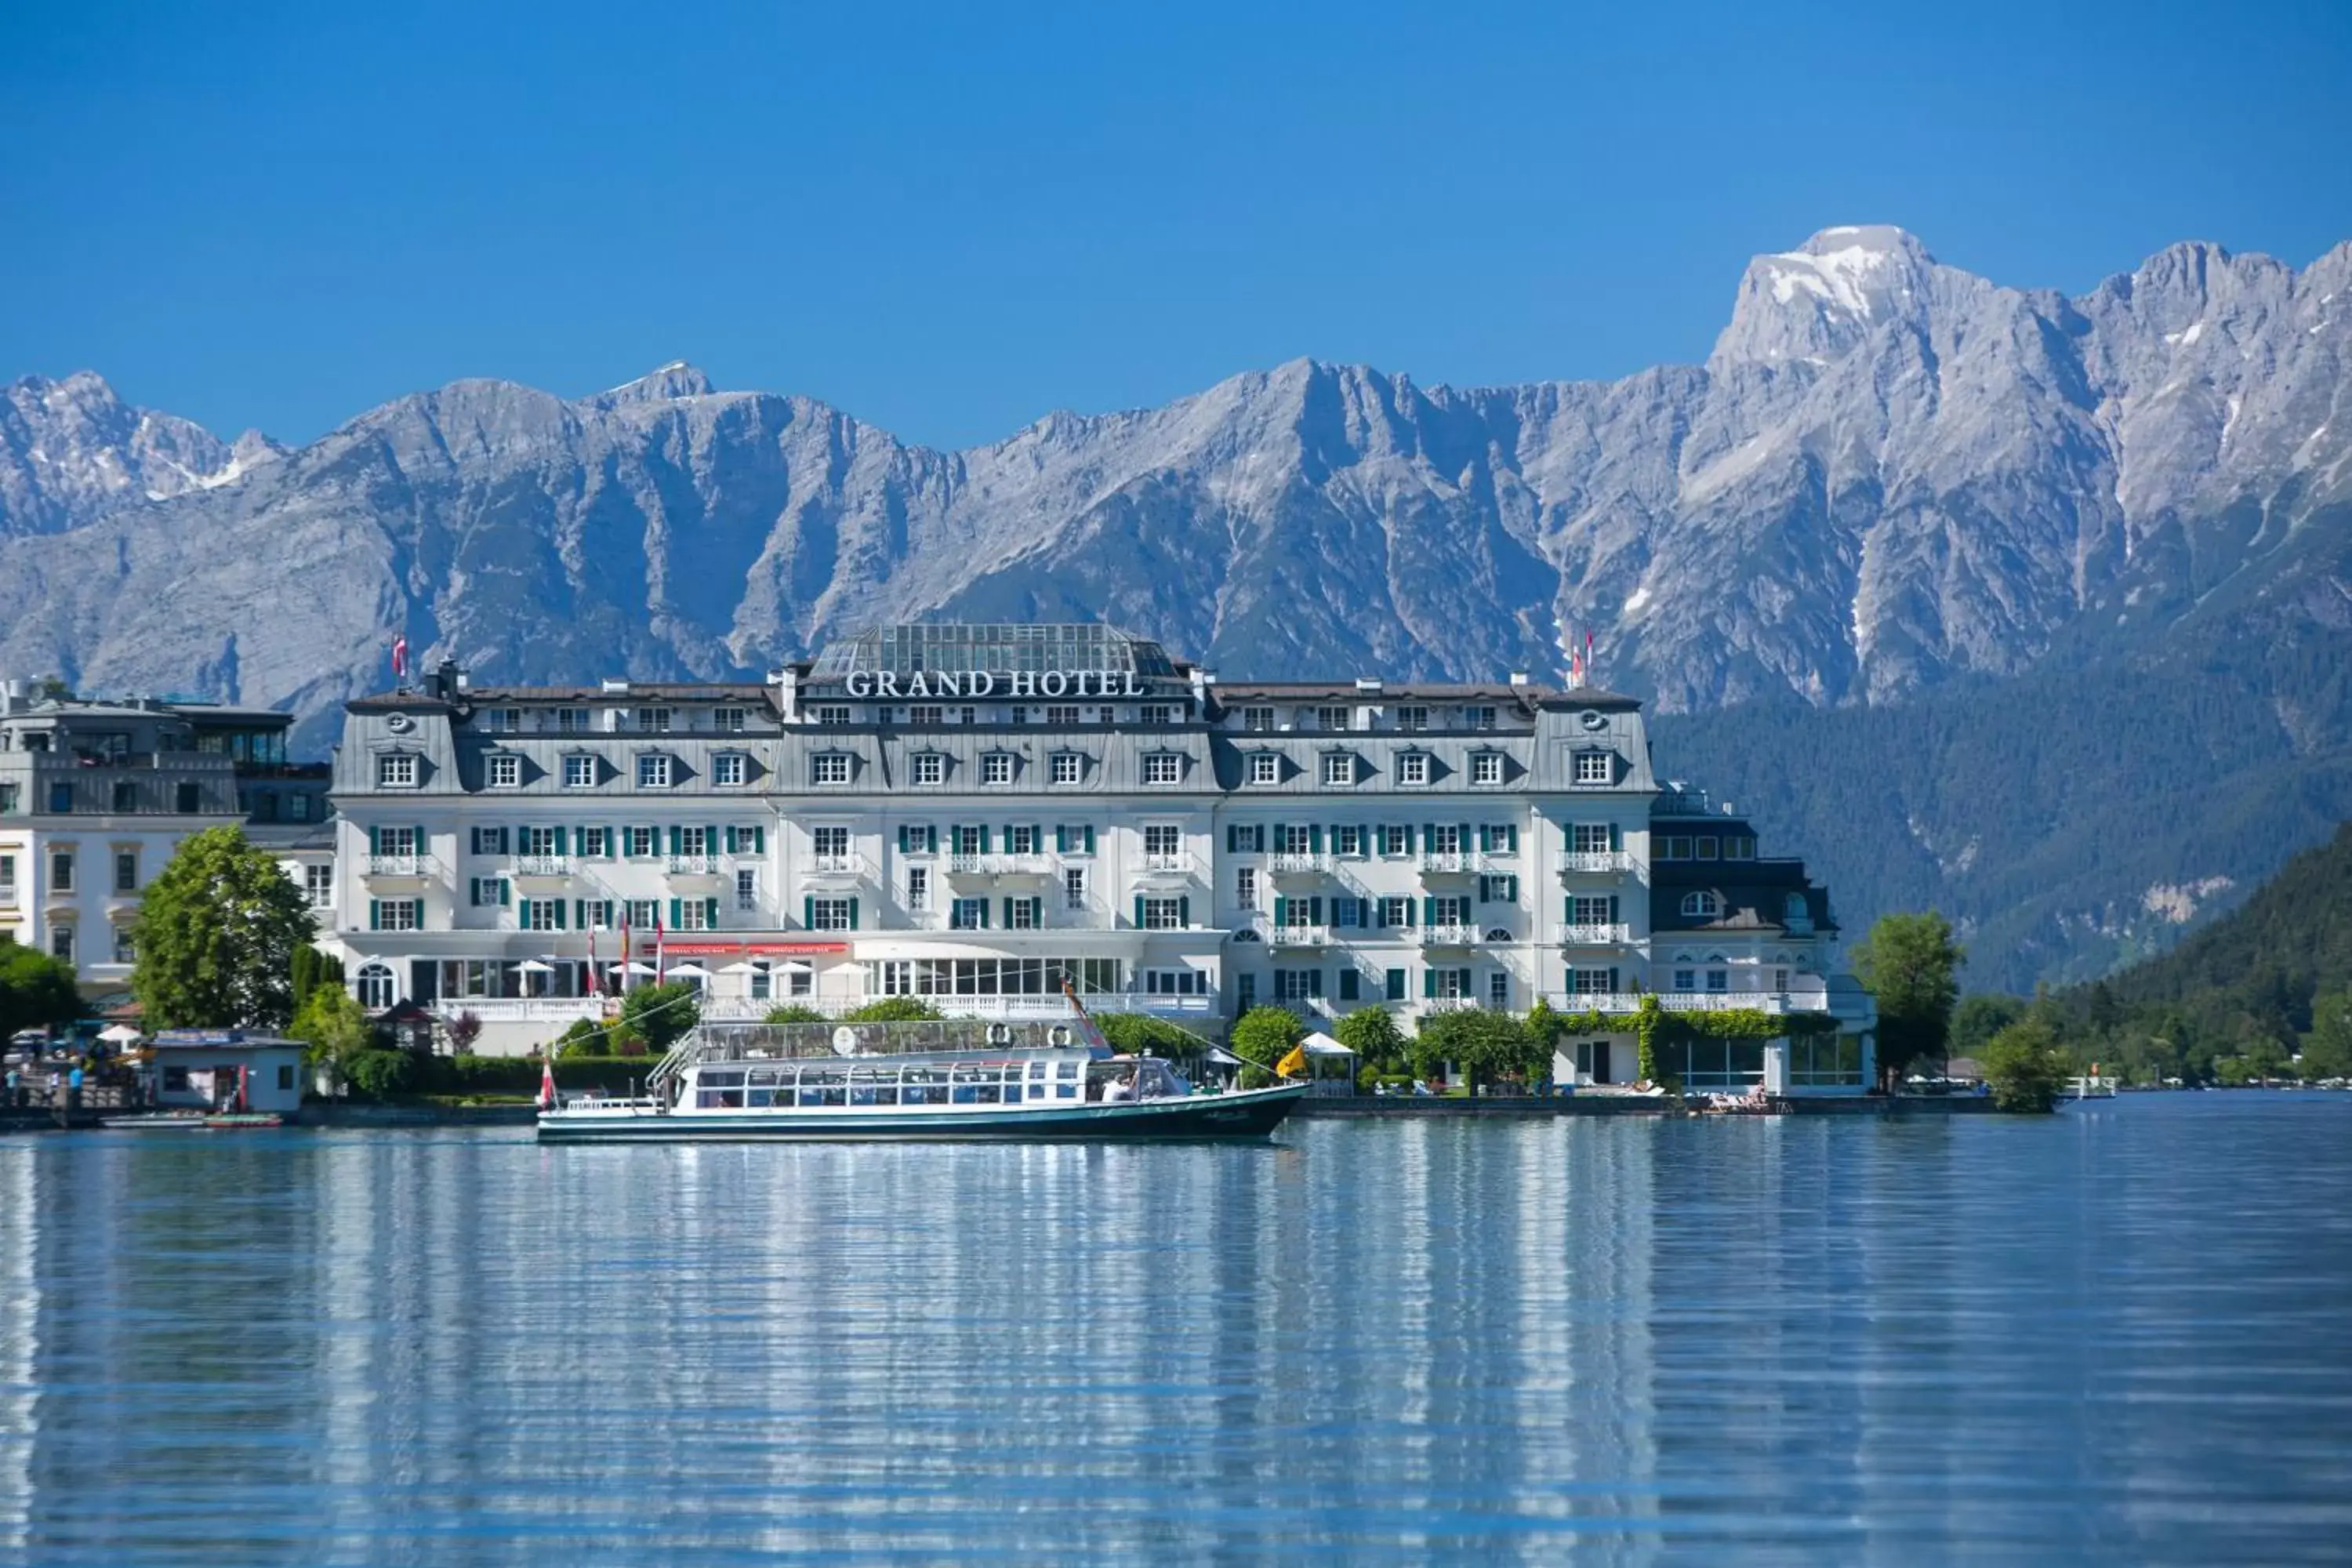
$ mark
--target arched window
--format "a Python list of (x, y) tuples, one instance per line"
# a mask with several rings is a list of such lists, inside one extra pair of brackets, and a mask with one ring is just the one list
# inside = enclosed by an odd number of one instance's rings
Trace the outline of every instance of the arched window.
[(364, 1009), (379, 1012), (390, 1008), (395, 1000), (395, 986), (394, 974), (390, 968), (381, 963), (372, 963), (362, 967), (356, 976), (355, 988), (358, 1000)]
[(1808, 902), (1802, 893), (1791, 891), (1786, 895), (1784, 905), (1784, 918), (1792, 921), (1801, 921), (1809, 918), (1810, 912)]
[(1710, 890), (1699, 890), (1685, 894), (1682, 901), (1681, 913), (1687, 917), (1716, 918), (1721, 913), (1721, 902), (1717, 895)]

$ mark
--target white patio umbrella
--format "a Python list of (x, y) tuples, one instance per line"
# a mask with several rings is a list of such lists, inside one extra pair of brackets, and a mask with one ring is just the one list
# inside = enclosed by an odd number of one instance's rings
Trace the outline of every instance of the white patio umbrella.
[(520, 972), (535, 973), (554, 973), (554, 965), (534, 959), (525, 959), (519, 963), (518, 967)]
[(719, 973), (745, 973), (754, 972), (758, 966), (749, 961), (740, 961), (722, 966)]
[(637, 961), (632, 960), (620, 967), (624, 973), (635, 975), (654, 975), (656, 972), (654, 966)]
[(142, 1037), (140, 1030), (128, 1025), (119, 1024), (109, 1026), (100, 1032), (98, 1037), (101, 1040), (113, 1044), (125, 1044), (136, 1041)]
[(684, 978), (705, 979), (710, 977), (710, 972), (701, 966), (689, 963), (668, 965), (667, 975), (672, 978)]

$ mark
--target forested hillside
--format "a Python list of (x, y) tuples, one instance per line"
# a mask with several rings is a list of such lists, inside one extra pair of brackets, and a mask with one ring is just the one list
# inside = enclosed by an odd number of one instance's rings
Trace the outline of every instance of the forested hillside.
[(2352, 633), (2333, 629), (2291, 630), (2248, 617), (2157, 660), (2049, 668), (2010, 680), (1950, 687), (1898, 706), (1827, 710), (1752, 707), (1653, 721), (1660, 773), (1702, 784), (1754, 816), (1773, 852), (1803, 855), (1831, 889), (1845, 930), (1860, 932), (1881, 912), (1933, 907), (1953, 920), (1970, 952), (1966, 989), (2030, 993), (2037, 982), (2081, 982), (2170, 949), (2188, 929), (2236, 904), (2297, 850), (2325, 840), (2352, 812)]
[[(2078, 1059), (2144, 1082), (2164, 1078), (2229, 1081), (2290, 1077), (2318, 1079), (2352, 1076), (2352, 823), (2345, 823), (2326, 844), (2298, 856), (2241, 907), (2192, 936), (2169, 953), (2046, 999), (2042, 1009)], [(2030, 1005), (2019, 997), (1970, 997), (1955, 1020), (1953, 1052), (1965, 1056)]]

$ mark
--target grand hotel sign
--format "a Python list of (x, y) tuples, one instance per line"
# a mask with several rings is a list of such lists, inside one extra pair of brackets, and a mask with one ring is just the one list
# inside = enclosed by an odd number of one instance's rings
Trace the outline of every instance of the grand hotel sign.
[(843, 678), (845, 695), (859, 699), (936, 699), (950, 698), (982, 699), (999, 695), (1015, 698), (1092, 698), (1140, 697), (1148, 694), (1143, 682), (1131, 671), (927, 671), (918, 670), (902, 675), (893, 671), (852, 671)]

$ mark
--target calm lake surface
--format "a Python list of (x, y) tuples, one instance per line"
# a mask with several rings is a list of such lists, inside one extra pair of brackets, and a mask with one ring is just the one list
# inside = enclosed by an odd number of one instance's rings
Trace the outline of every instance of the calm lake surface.
[(0, 1140), (0, 1561), (48, 1563), (733, 1563), (791, 1551), (844, 1557), (1165, 1560), (1273, 1554), (1646, 1562), (2345, 1561), (2352, 1542), (2352, 1096), (2211, 1093), (2129, 1098), (2055, 1119), (1305, 1122), (1264, 1147), (539, 1147), (518, 1131), (31, 1136)]

